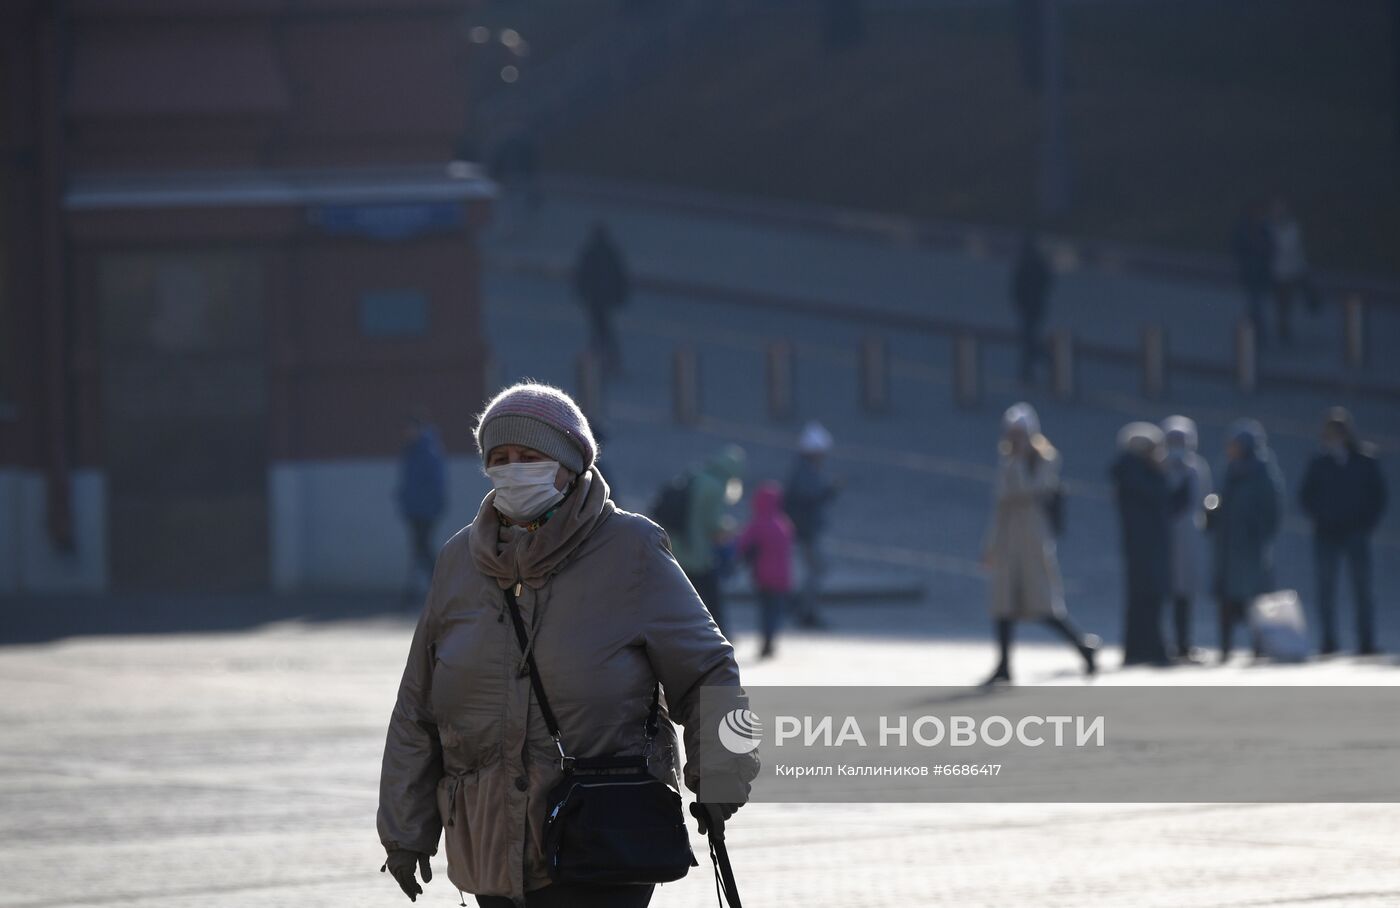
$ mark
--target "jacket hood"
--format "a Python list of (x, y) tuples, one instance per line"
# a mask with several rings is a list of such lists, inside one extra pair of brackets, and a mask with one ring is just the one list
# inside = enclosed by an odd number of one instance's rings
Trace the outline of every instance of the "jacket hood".
[(1190, 451), (1196, 451), (1198, 447), (1198, 435), (1196, 423), (1188, 417), (1178, 415), (1169, 417), (1161, 423), (1161, 428), (1166, 442), (1170, 445), (1179, 445)]
[(782, 488), (777, 482), (765, 482), (758, 487), (753, 494), (751, 501), (751, 514), (756, 519), (765, 519), (770, 518), (780, 513), (782, 509)]
[(742, 477), (746, 456), (743, 449), (735, 445), (729, 445), (707, 462), (706, 470), (726, 480)]
[(833, 439), (829, 431), (817, 421), (807, 423), (799, 439), (798, 449), (801, 454), (819, 454), (828, 452), (833, 447)]
[(1002, 427), (1004, 433), (1015, 427), (1019, 427), (1029, 436), (1034, 436), (1040, 433), (1040, 424), (1037, 412), (1030, 403), (1020, 402), (1009, 407), (1003, 414)]
[(1150, 456), (1160, 448), (1163, 442), (1163, 433), (1156, 425), (1145, 422), (1135, 422), (1125, 425), (1120, 431), (1117, 438), (1118, 449), (1140, 456)]
[(1240, 446), (1247, 456), (1260, 460), (1266, 460), (1268, 456), (1267, 436), (1263, 427), (1258, 421), (1251, 419), (1240, 419), (1231, 425), (1229, 431), (1229, 438)]

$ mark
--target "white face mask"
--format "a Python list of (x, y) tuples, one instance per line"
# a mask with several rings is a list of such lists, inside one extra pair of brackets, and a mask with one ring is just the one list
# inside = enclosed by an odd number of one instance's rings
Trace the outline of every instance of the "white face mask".
[(526, 522), (539, 516), (563, 499), (565, 493), (555, 487), (555, 479), (561, 465), (554, 461), (539, 461), (508, 464), (491, 467), (485, 471), (495, 490), (494, 507), (513, 522)]

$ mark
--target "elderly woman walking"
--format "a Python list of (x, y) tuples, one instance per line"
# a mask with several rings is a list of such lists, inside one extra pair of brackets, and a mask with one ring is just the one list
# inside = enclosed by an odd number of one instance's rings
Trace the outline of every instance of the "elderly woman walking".
[(1055, 517), (1060, 495), (1060, 455), (1040, 431), (1038, 415), (1028, 403), (1018, 403), (1004, 412), (992, 517), (982, 559), (990, 572), (991, 588), (990, 606), (1000, 650), (1000, 660), (987, 684), (1010, 681), (1010, 655), (1015, 621), (1040, 620), (1056, 631), (1078, 650), (1088, 675), (1096, 672), (1097, 637), (1080, 633), (1070, 622), (1065, 605), (1055, 543)]
[[(645, 906), (654, 888), (646, 883), (611, 885), (562, 879), (546, 836), (553, 790), (578, 760), (630, 758), (673, 789), (678, 788), (675, 720), (686, 727), (686, 785), (735, 792), (739, 801), (758, 767), (752, 754), (701, 762), (697, 720), (701, 686), (740, 684), (733, 651), (671, 555), (666, 534), (646, 518), (617, 509), (596, 463), (597, 450), (588, 422), (567, 394), (546, 386), (521, 383), (497, 395), (478, 420), (476, 439), (491, 486), (474, 521), (444, 545), (424, 610), (417, 626), (388, 730), (381, 779), (377, 830), (388, 855), (386, 866), (411, 900), (431, 877), (429, 861), (445, 828), (448, 878), (484, 906)], [(720, 825), (738, 804), (708, 805), (710, 822)]]

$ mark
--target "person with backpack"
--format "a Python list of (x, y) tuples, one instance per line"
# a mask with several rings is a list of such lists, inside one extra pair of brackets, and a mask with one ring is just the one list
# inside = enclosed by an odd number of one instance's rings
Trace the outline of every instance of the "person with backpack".
[[(715, 730), (700, 691), (740, 687), (740, 676), (733, 650), (671, 555), (665, 533), (647, 518), (617, 509), (597, 463), (598, 448), (587, 420), (566, 393), (542, 384), (518, 384), (497, 394), (477, 420), (475, 438), (491, 486), (474, 520), (445, 543), (411, 643), (385, 739), (376, 826), (387, 857), (383, 868), (413, 901), (432, 877), (430, 862), (444, 833), (448, 880), (484, 908), (642, 908), (650, 903), (655, 883), (678, 878), (692, 862), (678, 791), (682, 780), (692, 791), (718, 793), (699, 806), (706, 829), (716, 833), (740, 806), (759, 767), (756, 754), (723, 752), (708, 743)], [(661, 821), (622, 830), (583, 804), (568, 801), (577, 773), (602, 760), (629, 765), (655, 802)], [(574, 837), (623, 845), (568, 858), (593, 864), (569, 878), (559, 860), (555, 830), (571, 830)], [(670, 859), (663, 874), (636, 859), (660, 853)], [(636, 873), (654, 878), (603, 885), (598, 877)], [(681, 767), (675, 722), (684, 726), (686, 762)]]
[(751, 517), (735, 541), (735, 552), (738, 559), (749, 566), (754, 592), (758, 600), (762, 641), (761, 658), (772, 657), (783, 611), (792, 592), (792, 557), (795, 531), (792, 523), (784, 512), (782, 487), (777, 482), (765, 482), (758, 487), (751, 501)]
[(786, 511), (793, 524), (804, 570), (802, 589), (794, 601), (794, 615), (798, 625), (809, 628), (822, 628), (827, 625), (820, 612), (819, 599), (827, 568), (827, 560), (823, 544), (827, 521), (827, 508), (840, 492), (841, 484), (827, 474), (825, 467), (833, 442), (831, 435), (820, 423), (812, 422), (804, 427), (798, 443), (798, 453), (794, 460), (783, 491), (783, 500)]
[(1119, 455), (1110, 468), (1120, 524), (1126, 583), (1123, 666), (1146, 664), (1165, 665), (1168, 661), (1160, 623), (1161, 612), (1170, 588), (1171, 521), (1174, 507), (1185, 507), (1185, 489), (1178, 486), (1175, 497), (1162, 465), (1164, 442), (1162, 430), (1150, 423), (1135, 422), (1123, 427), (1118, 436)]
[(1034, 620), (1043, 622), (1075, 647), (1083, 661), (1086, 674), (1095, 674), (1098, 637), (1081, 633), (1070, 621), (1064, 601), (1052, 514), (1060, 492), (1060, 455), (1041, 432), (1037, 413), (1025, 402), (1013, 405), (1004, 413), (991, 521), (983, 549), (982, 562), (991, 575), (989, 607), (994, 623), (1001, 659), (986, 684), (1007, 682), (1011, 680), (1010, 658), (1015, 622)]
[(721, 629), (726, 630), (726, 619), (721, 581), (723, 568), (720, 552), (733, 535), (734, 522), (727, 511), (742, 497), (742, 476), (746, 453), (735, 444), (726, 447), (690, 475), (686, 484), (684, 518), (679, 532), (672, 532), (671, 540), (676, 559)]
[(1375, 638), (1371, 575), (1370, 539), (1386, 510), (1387, 488), (1373, 447), (1358, 439), (1350, 412), (1338, 406), (1328, 412), (1322, 431), (1321, 450), (1309, 461), (1300, 490), (1300, 501), (1314, 528), (1314, 554), (1323, 655), (1337, 651), (1336, 617), (1334, 607), (1338, 577), (1344, 559), (1349, 570), (1356, 613), (1358, 654), (1371, 656), (1378, 652)]

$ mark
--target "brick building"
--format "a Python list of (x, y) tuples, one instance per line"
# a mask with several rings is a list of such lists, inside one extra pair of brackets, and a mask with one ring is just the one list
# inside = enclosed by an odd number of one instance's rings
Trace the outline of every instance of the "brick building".
[[(0, 5), (0, 551), (0, 594), (71, 590), (228, 590), (392, 586), (403, 576), (404, 545), (392, 505), (395, 459), (409, 415), (425, 407), (443, 427), (459, 488), (471, 484), (469, 417), (482, 401), (486, 347), (481, 334), (476, 235), (488, 218), (493, 187), (469, 164), (451, 161), (467, 122), (470, 90), (463, 0), (28, 0)], [(453, 500), (454, 520), (472, 503)]]

